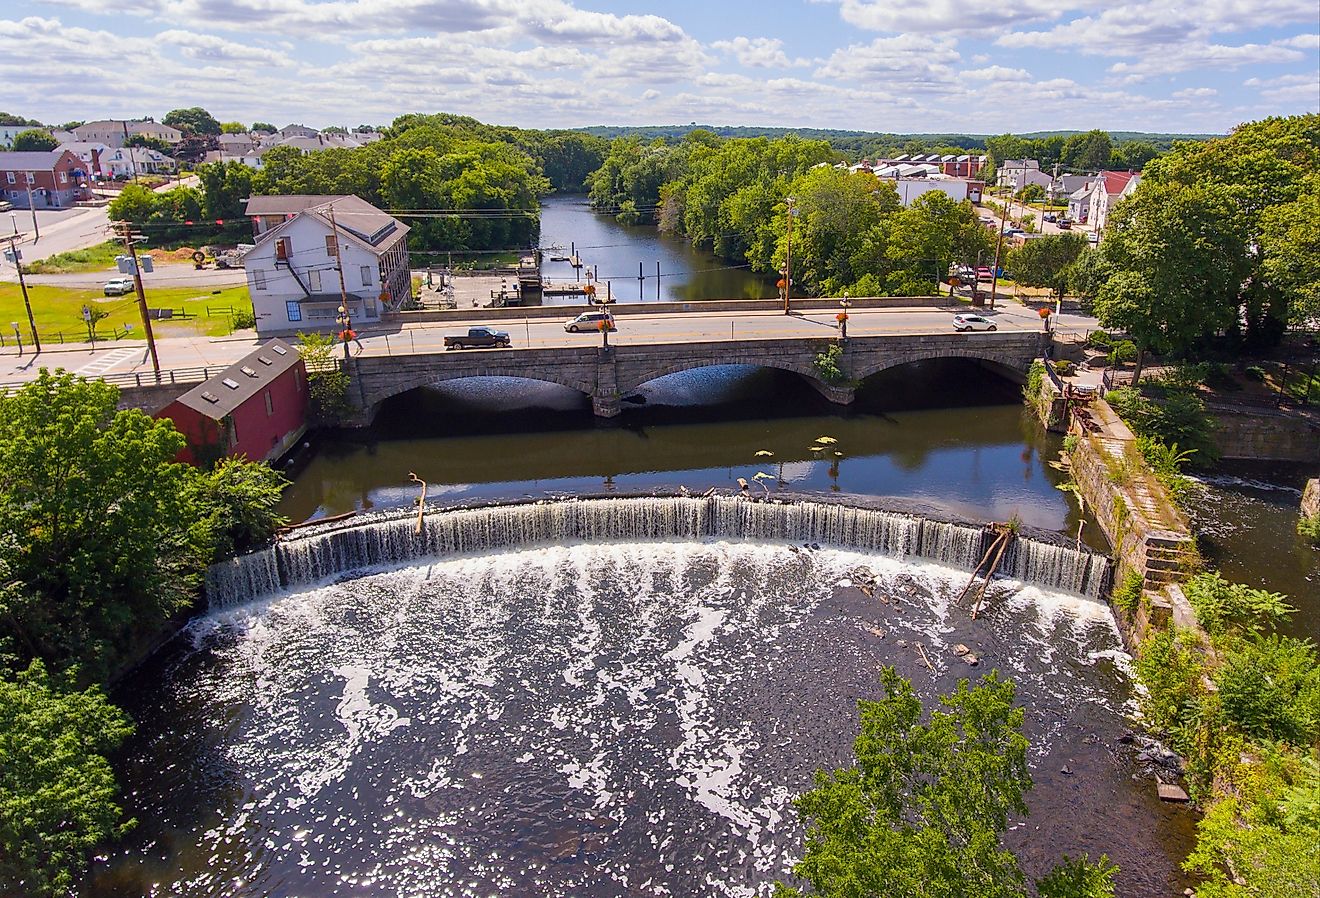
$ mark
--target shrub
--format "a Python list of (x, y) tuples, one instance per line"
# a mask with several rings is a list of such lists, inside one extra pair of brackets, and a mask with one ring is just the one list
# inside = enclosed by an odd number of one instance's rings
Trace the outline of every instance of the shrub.
[(1150, 437), (1140, 436), (1137, 441), (1138, 449), (1156, 477), (1166, 489), (1175, 502), (1181, 504), (1193, 487), (1193, 482), (1182, 474), (1182, 470), (1194, 454), (1195, 450), (1180, 450), (1176, 443), (1171, 446)]
[(1206, 412), (1204, 404), (1200, 397), (1191, 392), (1163, 387), (1160, 402), (1153, 401), (1135, 388), (1125, 387), (1109, 392), (1105, 399), (1138, 436), (1149, 437), (1167, 445), (1181, 447), (1185, 453), (1194, 453), (1197, 465), (1209, 465), (1218, 459), (1218, 451), (1212, 436), (1214, 421)]
[(831, 344), (824, 350), (816, 355), (814, 362), (814, 366), (821, 379), (828, 384), (835, 385), (846, 382), (846, 377), (839, 365), (842, 359), (842, 348), (837, 344)]
[(1106, 330), (1097, 330), (1089, 334), (1086, 345), (1091, 348), (1102, 349), (1109, 349), (1113, 342), (1112, 336)]
[(1225, 718), (1242, 732), (1256, 738), (1297, 744), (1310, 742), (1320, 735), (1320, 666), (1311, 641), (1273, 635), (1266, 637), (1253, 637), (1243, 641), (1226, 653), (1223, 664), (1212, 678), (1218, 688)]
[(1025, 391), (1028, 396), (1033, 399), (1040, 394), (1045, 374), (1044, 364), (1039, 360), (1034, 360), (1031, 365), (1028, 372)]
[(1183, 631), (1155, 633), (1143, 646), (1136, 663), (1137, 674), (1148, 691), (1142, 700), (1143, 711), (1154, 726), (1168, 730), (1178, 727), (1193, 707), (1202, 689), (1201, 683), (1204, 672), (1202, 661), (1204, 655), (1194, 637)]
[(1135, 612), (1140, 603), (1144, 581), (1142, 574), (1138, 571), (1133, 570), (1128, 572), (1120, 585), (1115, 588), (1112, 594), (1112, 601), (1115, 606), (1129, 615)]
[(1232, 631), (1257, 633), (1266, 628), (1273, 628), (1297, 610), (1287, 603), (1285, 595), (1226, 581), (1217, 572), (1197, 574), (1184, 584), (1184, 591), (1202, 626), (1211, 634), (1220, 634)]
[(250, 329), (255, 328), (255, 316), (253, 311), (249, 310), (235, 312), (232, 320), (234, 330)]
[(1131, 362), (1136, 359), (1138, 352), (1136, 344), (1128, 339), (1112, 343), (1108, 357), (1109, 365), (1119, 365)]
[(1264, 382), (1266, 378), (1266, 372), (1259, 366), (1253, 365), (1245, 368), (1245, 372), (1246, 376), (1253, 380), (1260, 382)]
[(1070, 455), (1075, 452), (1079, 442), (1079, 438), (1076, 434), (1070, 433), (1063, 438), (1063, 451)]
[(1299, 521), (1297, 528), (1299, 534), (1315, 545), (1320, 546), (1320, 514), (1312, 517), (1302, 517)]
[(1062, 359), (1054, 362), (1055, 371), (1062, 376), (1069, 376), (1072, 372), (1073, 364), (1070, 360)]

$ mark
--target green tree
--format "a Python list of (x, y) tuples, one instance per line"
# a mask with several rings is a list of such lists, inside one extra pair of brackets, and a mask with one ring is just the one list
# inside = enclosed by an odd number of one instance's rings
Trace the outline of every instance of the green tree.
[(1069, 284), (1071, 268), (1087, 249), (1086, 239), (1076, 234), (1044, 235), (1028, 241), (1020, 247), (1010, 250), (1007, 256), (1006, 266), (1018, 284), (1034, 287), (1049, 287), (1062, 299)]
[(232, 121), (230, 122), (224, 122), (220, 123), (220, 133), (225, 134), (244, 134), (248, 133), (248, 127), (241, 122)]
[(159, 138), (144, 134), (132, 134), (125, 139), (124, 147), (137, 147), (154, 150), (170, 156), (174, 151), (174, 147), (168, 142)]
[(1074, 171), (1097, 171), (1106, 169), (1110, 166), (1112, 150), (1112, 140), (1107, 132), (1096, 129), (1080, 134), (1074, 135), (1066, 139), (1061, 149), (1061, 161), (1064, 166)]
[(43, 129), (30, 129), (18, 133), (14, 139), (12, 148), (16, 153), (25, 151), (38, 152), (52, 151), (58, 148), (59, 142), (47, 131)]
[(886, 249), (891, 268), (887, 291), (893, 295), (923, 295), (937, 292), (939, 280), (944, 278), (952, 264), (975, 264), (979, 255), (988, 257), (994, 252), (991, 234), (981, 223), (974, 207), (968, 201), (956, 202), (941, 191), (928, 191), (892, 218)]
[(274, 133), (278, 131), (278, 128), (272, 124), (267, 122), (254, 122), (251, 127), (251, 132), (259, 132)]
[(1112, 210), (1107, 235), (1099, 250), (1111, 272), (1098, 290), (1093, 308), (1103, 327), (1127, 332), (1139, 349), (1136, 377), (1140, 376), (1144, 354), (1149, 351), (1184, 354), (1235, 323), (1239, 312), (1235, 299), (1249, 273), (1238, 207), (1230, 189), (1212, 184), (1188, 186), (1159, 182), (1142, 184), (1134, 195)]
[(36, 660), (14, 677), (0, 678), (0, 894), (56, 897), (69, 895), (95, 846), (125, 829), (116, 800), (118, 788), (106, 754), (117, 748), (132, 730), (126, 714), (108, 702), (99, 687), (77, 692), (69, 677), (50, 676), (41, 662)]
[[(808, 823), (802, 859), (793, 868), (794, 875), (808, 884), (812, 895), (845, 898), (1025, 898), (1028, 886), (1015, 858), (1000, 844), (1010, 816), (1028, 813), (1023, 796), (1032, 787), (1026, 760), (1028, 742), (1022, 731), (1024, 711), (1014, 707), (1014, 685), (992, 671), (973, 687), (965, 679), (922, 724), (923, 708), (910, 684), (889, 667), (880, 672), (885, 696), (877, 701), (859, 701), (860, 731), (854, 743), (855, 762), (849, 767), (816, 773), (815, 786), (796, 800), (795, 806)], [(1092, 891), (1059, 890), (1067, 878), (1067, 867), (1047, 878), (1051, 897), (1113, 896), (1106, 877), (1073, 877)], [(800, 895), (798, 889), (779, 884), (777, 898)], [(1103, 857), (1098, 866), (1111, 870)]]
[(201, 107), (191, 107), (171, 110), (161, 119), (164, 124), (172, 126), (187, 134), (200, 135), (217, 135), (221, 133), (220, 123), (209, 113)]
[(1160, 155), (1159, 150), (1152, 144), (1146, 141), (1127, 141), (1114, 148), (1112, 154), (1111, 165), (1115, 168), (1141, 172), (1146, 164)]
[(1260, 269), (1273, 288), (1279, 291), (1287, 305), (1289, 322), (1302, 327), (1320, 318), (1320, 175), (1307, 178), (1303, 190), (1296, 199), (1270, 207), (1262, 211), (1260, 241), (1262, 256)]
[(16, 115), (6, 112), (0, 111), (0, 126), (22, 126), (26, 125), (38, 128), (43, 126), (41, 122)]
[(88, 674), (98, 677), (129, 655), (143, 635), (150, 635), (189, 600), (198, 569), (196, 551), (187, 536), (193, 514), (184, 496), (189, 470), (173, 461), (185, 442), (169, 421), (155, 420), (137, 411), (117, 411), (118, 390), (104, 383), (82, 381), (65, 372), (43, 371), (35, 381), (0, 399), (0, 537), (12, 540), (10, 567), (32, 600), (12, 623), (16, 644), (27, 653), (60, 667), (80, 661)]
[(289, 482), (281, 473), (264, 464), (253, 464), (241, 458), (222, 458), (209, 471), (199, 472), (189, 480), (186, 498), (195, 511), (191, 540), (198, 547), (210, 547), (209, 561), (217, 561), (265, 544), (288, 520), (277, 511), (282, 492)]
[(204, 215), (207, 220), (244, 220), (245, 200), (253, 194), (253, 170), (240, 162), (232, 161), (225, 163), (205, 163), (196, 168), (203, 196)]

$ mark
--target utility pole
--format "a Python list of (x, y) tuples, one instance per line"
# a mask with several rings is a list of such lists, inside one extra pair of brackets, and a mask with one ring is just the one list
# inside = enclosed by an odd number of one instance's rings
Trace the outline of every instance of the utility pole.
[(991, 273), (992, 285), (989, 308), (994, 310), (997, 294), (997, 280), (1004, 233), (1008, 209), (1008, 205), (1011, 201), (1011, 193), (1001, 208), (1001, 219)]
[(160, 373), (160, 366), (144, 290), (140, 267), (136, 251), (136, 241), (132, 233), (132, 225), (128, 222), (121, 223), (123, 239), (131, 260), (140, 314), (144, 329), (152, 362), (154, 373), (158, 380)]
[(790, 303), (792, 282), (791, 273), (791, 238), (795, 199), (791, 196), (786, 199), (787, 213), (786, 250), (786, 258), (784, 274), (784, 314), (790, 314)]
[(344, 352), (346, 364), (350, 357), (348, 342), (348, 334), (351, 330), (351, 320), (342, 262), (342, 246), (332, 204), (329, 204), (328, 211), (335, 243), (335, 255), (341, 294), (341, 313), (344, 320), (344, 328), (345, 332), (343, 336)]
[(33, 173), (25, 173), (27, 178), (26, 185), (28, 204), (32, 220), (34, 235), (34, 243), (38, 241), (40, 236), (37, 217), (32, 193)]
[(18, 274), (18, 278), (25, 307), (30, 327), (31, 334), (36, 353), (41, 353), (41, 347), (22, 269), (21, 254), (17, 247), (17, 243), (20, 235), (16, 233), (8, 238), (10, 246), (10, 251)]

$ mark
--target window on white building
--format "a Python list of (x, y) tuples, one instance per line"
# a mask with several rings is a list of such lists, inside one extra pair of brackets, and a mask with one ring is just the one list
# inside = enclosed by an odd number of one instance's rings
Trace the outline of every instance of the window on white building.
[(286, 311), (289, 322), (297, 322), (302, 320), (302, 312), (301, 305), (296, 301), (286, 301)]
[(361, 281), (363, 286), (371, 286), (373, 282), (372, 271), (371, 266), (361, 266), (360, 270), (361, 274)]
[(322, 289), (322, 276), (320, 270), (311, 270), (308, 275), (311, 293), (320, 293)]
[(265, 272), (262, 270), (256, 269), (252, 271), (253, 279), (253, 288), (257, 290), (266, 290), (266, 281)]
[(326, 249), (327, 255), (333, 257), (338, 255), (335, 235), (326, 235), (325, 238)]

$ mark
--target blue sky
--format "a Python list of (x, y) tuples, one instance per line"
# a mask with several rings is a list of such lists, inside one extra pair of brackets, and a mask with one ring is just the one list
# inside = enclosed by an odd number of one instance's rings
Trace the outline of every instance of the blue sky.
[(177, 106), (203, 105), (220, 119), (316, 125), (386, 123), (401, 112), (455, 111), (493, 122), (535, 127), (691, 122), (912, 132), (992, 133), (1056, 129), (1222, 132), (1241, 122), (1273, 115), (1316, 112), (1320, 104), (1320, 4), (1315, 0), (1190, 0), (1180, 3), (1106, 3), (1089, 0), (846, 0), (607, 2), (603, 0), (29, 0), (0, 4), (0, 109), (47, 121), (161, 114)]

